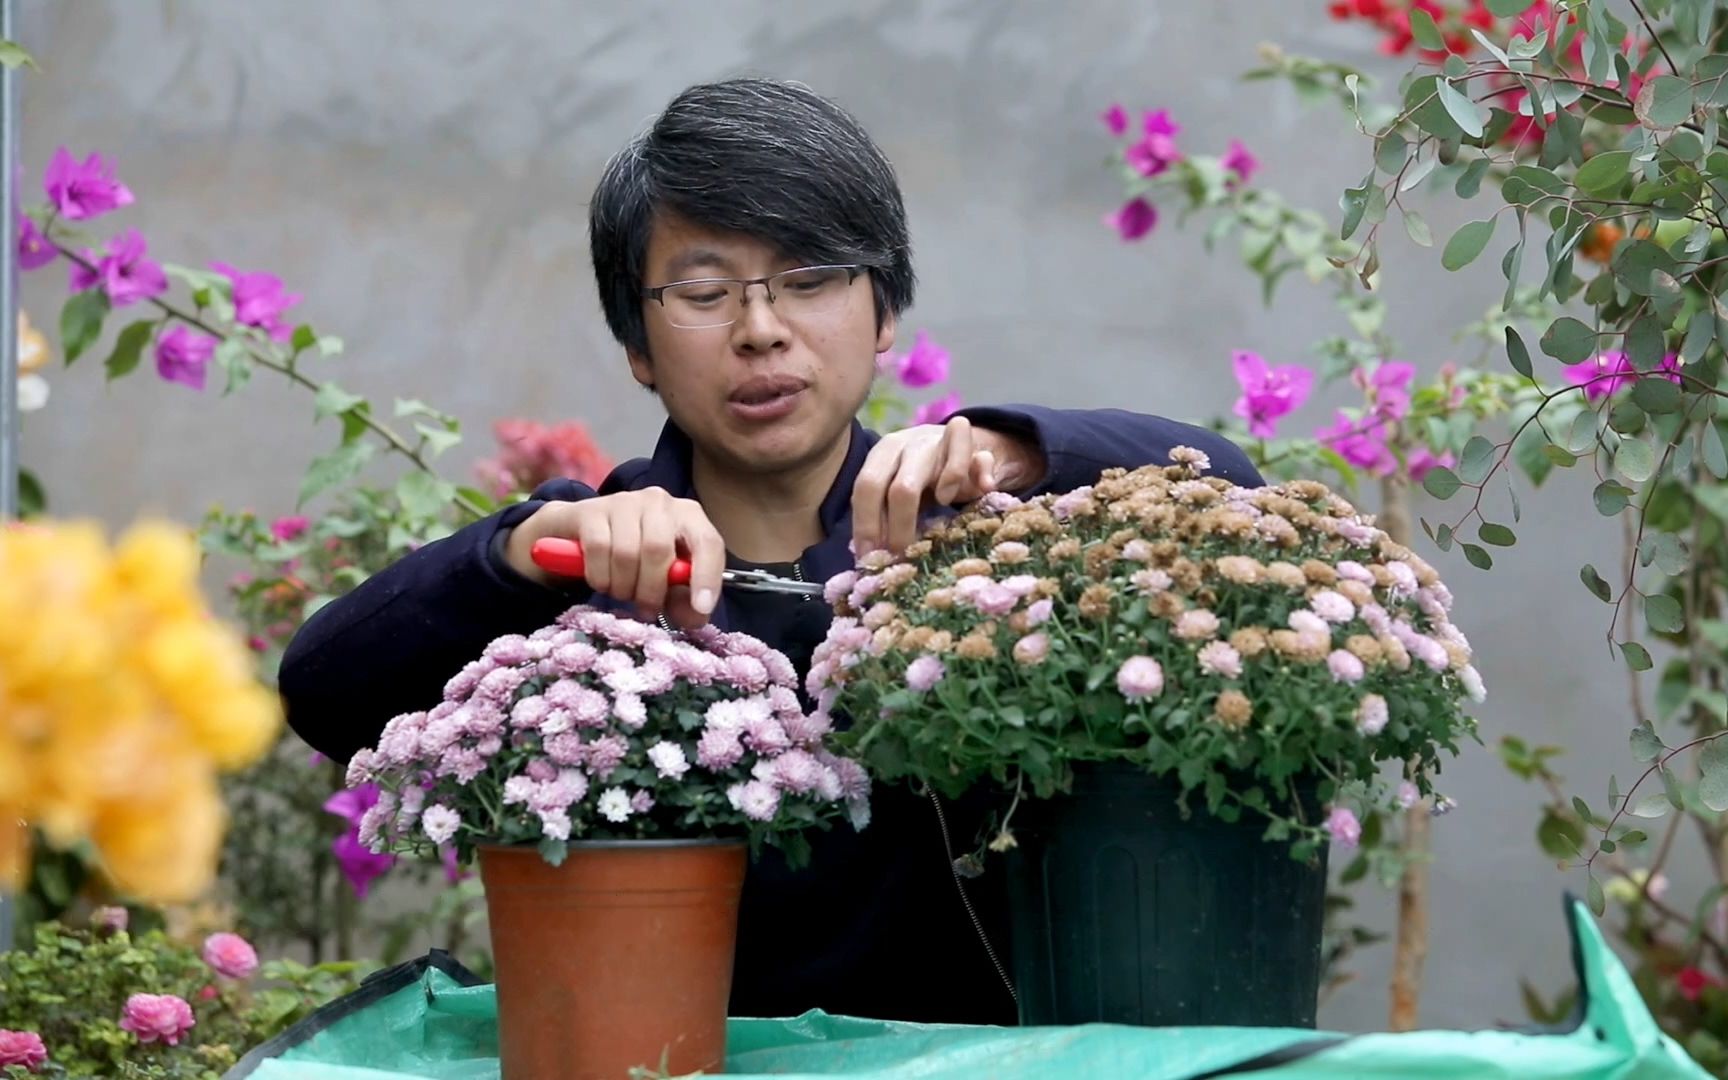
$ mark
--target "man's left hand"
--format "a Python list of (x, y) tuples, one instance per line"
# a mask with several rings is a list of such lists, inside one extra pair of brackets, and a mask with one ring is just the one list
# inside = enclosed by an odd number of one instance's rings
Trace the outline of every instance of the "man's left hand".
[(972, 425), (966, 418), (956, 417), (943, 424), (922, 425), (885, 435), (870, 452), (856, 482), (853, 497), (853, 545), (858, 556), (881, 547), (897, 553), (916, 541), (920, 515), (933, 505), (957, 506), (972, 502), (995, 490), (1022, 491), (1036, 485), (1044, 477), (1045, 463), (1038, 446), (1018, 438)]

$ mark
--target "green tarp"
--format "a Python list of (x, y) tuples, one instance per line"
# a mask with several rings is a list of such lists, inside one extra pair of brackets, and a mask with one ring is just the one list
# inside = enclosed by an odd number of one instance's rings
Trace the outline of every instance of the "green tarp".
[[(1529, 1080), (1708, 1080), (1708, 1075), (1662, 1034), (1586, 910), (1574, 900), (1569, 905), (1575, 964), (1583, 991), (1577, 1022), (1562, 1030), (1442, 1031), (1347, 1036), (1302, 1030), (1211, 1028), (1140, 1028), (1106, 1025), (1030, 1029), (922, 1025), (873, 1021), (810, 1013), (794, 1019), (738, 1019), (729, 1026), (729, 1076), (852, 1077), (864, 1080), (955, 1080), (982, 1077), (1011, 1080), (1106, 1077), (1170, 1080), (1247, 1076), (1289, 1080), (1348, 1077), (1420, 1080), (1495, 1078)], [(248, 1056), (226, 1078), (253, 1080), (491, 1080), (498, 1077), (494, 997), (490, 986), (465, 984), (464, 971), (433, 956), (384, 974)]]

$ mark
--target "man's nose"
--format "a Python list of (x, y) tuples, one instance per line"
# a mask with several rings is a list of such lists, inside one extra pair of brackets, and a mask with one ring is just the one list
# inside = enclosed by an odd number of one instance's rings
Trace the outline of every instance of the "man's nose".
[(744, 287), (739, 317), (733, 327), (733, 344), (740, 352), (769, 352), (787, 347), (789, 343), (789, 329), (778, 313), (765, 283), (755, 283)]

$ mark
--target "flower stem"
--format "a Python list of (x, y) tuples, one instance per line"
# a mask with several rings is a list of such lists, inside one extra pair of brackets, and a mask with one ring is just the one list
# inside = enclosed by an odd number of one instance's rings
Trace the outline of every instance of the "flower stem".
[[(148, 300), (151, 304), (168, 316), (220, 339), (240, 341), (250, 361), (282, 376), (315, 394), (320, 385), (299, 372), (293, 365), (268, 354), (246, 335), (229, 333), (209, 323), (197, 313), (188, 311), (158, 297)], [(412, 446), (390, 427), (366, 413), (356, 413), (358, 419), (393, 451), (404, 457), (416, 468), (435, 476), (437, 472), (417, 449)], [(48, 242), (70, 261), (92, 272), (95, 268), (93, 264), (52, 236), (47, 236)], [(453, 504), (475, 519), (485, 517), (485, 510), (458, 491), (452, 497)]]

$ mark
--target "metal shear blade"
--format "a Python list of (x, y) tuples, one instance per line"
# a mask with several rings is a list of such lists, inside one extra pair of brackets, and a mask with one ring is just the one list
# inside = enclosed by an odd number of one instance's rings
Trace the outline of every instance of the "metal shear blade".
[(729, 570), (722, 572), (726, 587), (747, 591), (787, 594), (808, 597), (820, 597), (824, 591), (822, 583), (802, 581), (781, 577), (759, 570)]

